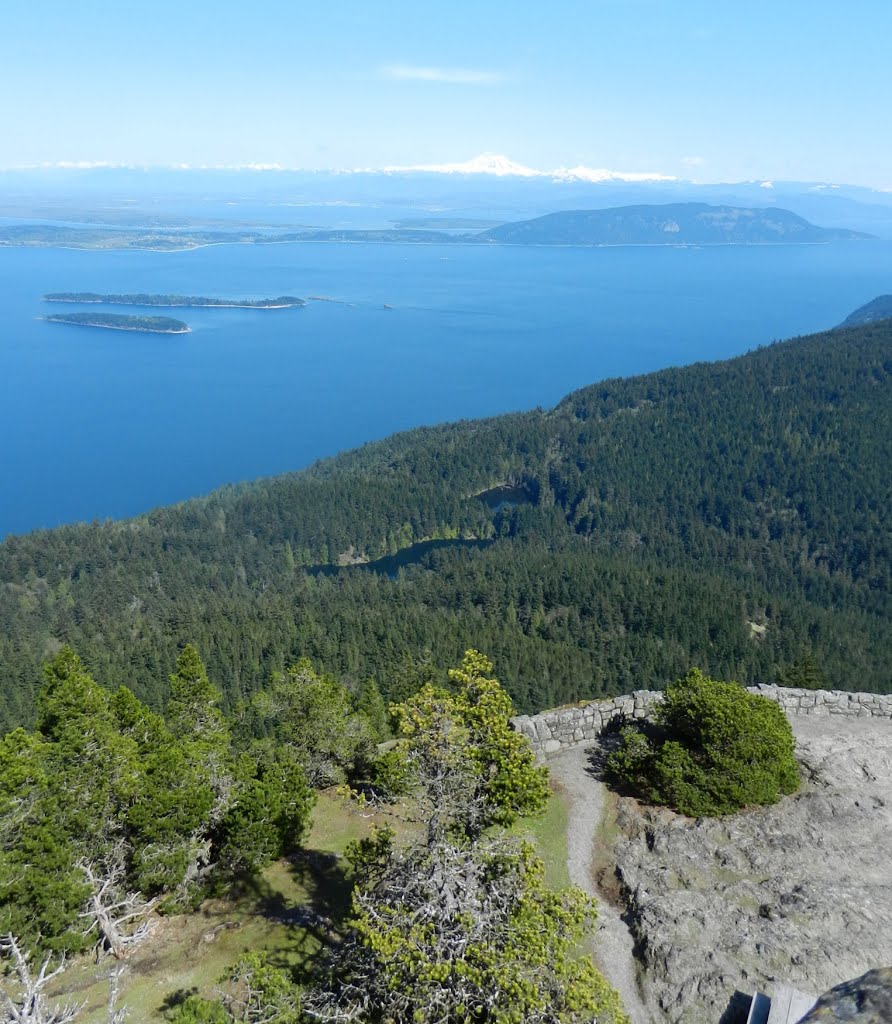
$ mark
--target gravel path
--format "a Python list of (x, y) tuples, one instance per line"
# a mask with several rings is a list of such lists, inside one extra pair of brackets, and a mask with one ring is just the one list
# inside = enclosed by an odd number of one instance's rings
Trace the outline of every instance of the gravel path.
[(548, 765), (552, 777), (565, 793), (569, 801), (567, 838), (568, 852), (568, 870), (570, 881), (598, 899), (597, 934), (594, 941), (594, 955), (599, 967), (620, 995), (633, 1024), (655, 1024), (659, 1019), (646, 1008), (637, 981), (637, 966), (633, 953), (633, 937), (617, 911), (597, 889), (594, 879), (594, 857), (598, 829), (604, 810), (605, 787), (590, 774), (587, 749), (581, 747), (561, 752), (549, 758)]

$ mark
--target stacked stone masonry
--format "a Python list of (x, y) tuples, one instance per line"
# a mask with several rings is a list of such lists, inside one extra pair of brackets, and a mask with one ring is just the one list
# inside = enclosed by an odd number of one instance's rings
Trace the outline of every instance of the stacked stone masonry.
[[(663, 699), (660, 691), (637, 691), (629, 695), (593, 701), (547, 711), (533, 716), (518, 716), (513, 719), (514, 728), (529, 738), (535, 752), (542, 756), (594, 741), (603, 729), (616, 718), (637, 719), (648, 718), (653, 705)], [(841, 715), (892, 719), (892, 695), (784, 688), (770, 685), (748, 687), (748, 691), (777, 701), (788, 715)]]

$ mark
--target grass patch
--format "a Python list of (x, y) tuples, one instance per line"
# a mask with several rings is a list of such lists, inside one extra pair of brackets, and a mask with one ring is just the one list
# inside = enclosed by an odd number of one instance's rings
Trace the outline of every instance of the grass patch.
[(526, 817), (519, 820), (511, 831), (515, 835), (527, 837), (532, 841), (545, 865), (545, 876), (547, 884), (553, 888), (567, 888), (570, 884), (567, 865), (567, 833), (568, 811), (566, 797), (552, 782), (552, 790), (545, 813), (540, 816)]
[[(326, 932), (315, 923), (315, 915), (337, 916), (346, 909), (350, 893), (339, 862), (347, 843), (369, 833), (376, 816), (361, 810), (330, 792), (320, 793), (303, 854), (272, 864), (261, 876), (235, 887), (223, 898), (206, 900), (196, 912), (157, 920), (155, 934), (129, 958), (120, 986), (120, 1004), (130, 1007), (129, 1020), (161, 1024), (166, 1008), (193, 993), (213, 999), (221, 982), (241, 954), (249, 950), (266, 950), (277, 965), (291, 968), (298, 979), (306, 975), (326, 941)], [(108, 991), (107, 977), (115, 962), (107, 958), (96, 964), (86, 956), (71, 963), (54, 993), (87, 1003), (82, 1018), (84, 1024), (105, 1024)]]
[[(248, 950), (268, 949), (277, 960), (294, 961), (300, 954), (317, 953), (319, 946), (304, 929), (295, 928), (265, 913), (261, 903), (271, 897), (283, 905), (307, 903), (310, 893), (294, 883), (280, 865), (273, 865), (260, 881), (265, 891), (260, 898), (253, 892), (223, 899), (207, 900), (195, 913), (164, 918), (157, 922), (153, 936), (129, 958), (120, 989), (121, 1004), (129, 1006), (131, 1019), (141, 1021), (162, 1021), (164, 1007), (190, 994), (213, 996), (217, 985), (241, 954)], [(108, 973), (115, 963), (106, 957), (97, 965), (89, 958), (79, 958), (64, 974), (61, 988), (79, 1001), (87, 1000), (83, 1018), (86, 1024), (104, 1022)]]

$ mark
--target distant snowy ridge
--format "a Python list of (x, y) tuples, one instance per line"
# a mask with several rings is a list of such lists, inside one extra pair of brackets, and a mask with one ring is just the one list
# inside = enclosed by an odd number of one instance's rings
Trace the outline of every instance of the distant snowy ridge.
[[(640, 182), (647, 181), (677, 181), (677, 177), (656, 172), (624, 172), (592, 168), (582, 165), (571, 168), (562, 167), (551, 170), (541, 170), (522, 165), (502, 155), (485, 153), (464, 162), (389, 166), (379, 169), (379, 173), (395, 174), (410, 173), (428, 173), (474, 175), (489, 175), (499, 177), (549, 178), (560, 181), (587, 181), (591, 182), (618, 181)], [(356, 173), (374, 173), (374, 168), (357, 169)]]

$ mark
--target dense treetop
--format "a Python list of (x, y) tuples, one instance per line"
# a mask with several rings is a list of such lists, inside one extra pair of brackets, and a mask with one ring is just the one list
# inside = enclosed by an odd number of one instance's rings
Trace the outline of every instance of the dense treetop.
[[(395, 699), (425, 683), (444, 681), (429, 665), (454, 663), (469, 644), (494, 656), (517, 707), (526, 712), (577, 698), (663, 685), (697, 663), (712, 676), (773, 682), (808, 651), (830, 686), (880, 691), (892, 680), (892, 521), (892, 321), (774, 344), (739, 358), (600, 383), (573, 393), (553, 409), (414, 430), (320, 463), (304, 472), (237, 486), (126, 521), (72, 526), (7, 539), (0, 547), (0, 673), (6, 725), (32, 722), (41, 661), (65, 642), (73, 644), (98, 681), (126, 684), (155, 709), (164, 705), (172, 649), (196, 641), (230, 704), (266, 685), (270, 675), (305, 656), (356, 688), (371, 676)], [(513, 502), (495, 512), (479, 495), (504, 485), (514, 486)]]
[(211, 684), (197, 651), (188, 644), (178, 656), (165, 715), (154, 714), (124, 685), (112, 693), (96, 684), (74, 651), (65, 646), (45, 668), (45, 683), (38, 696), (37, 730), (16, 729), (0, 739), (0, 934), (14, 936), (28, 947), (75, 952), (94, 944), (118, 958), (148, 934), (139, 926), (163, 899), (168, 910), (187, 908), (213, 873), (229, 877), (239, 872), (256, 872), (300, 843), (315, 798), (308, 782), (308, 762), (284, 746), (270, 749), (246, 737), (236, 746), (219, 707), (220, 692)]

